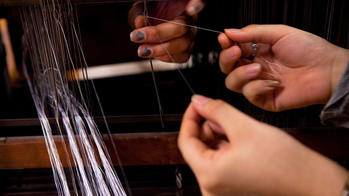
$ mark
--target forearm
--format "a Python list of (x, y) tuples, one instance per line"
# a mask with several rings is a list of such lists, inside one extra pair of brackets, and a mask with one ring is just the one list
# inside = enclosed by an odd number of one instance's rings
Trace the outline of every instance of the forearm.
[[(273, 186), (269, 189), (276, 190), (276, 193), (272, 193), (272, 195), (284, 195), (319, 196), (341, 196), (344, 186), (348, 176), (348, 172), (342, 167), (336, 163), (320, 154), (302, 145), (297, 146), (293, 146), (291, 151), (295, 151), (295, 160), (290, 159), (287, 163), (287, 167), (280, 165), (280, 178), (276, 181), (280, 183), (278, 187)], [(290, 151), (289, 154), (293, 154)]]
[(347, 180), (348, 176), (348, 172), (343, 168), (334, 162), (322, 157), (322, 158), (317, 161), (314, 161), (312, 165), (313, 166), (312, 170), (307, 171), (312, 175), (314, 180), (307, 183), (308, 184), (313, 184), (309, 186), (309, 194), (305, 195), (312, 195), (317, 196), (321, 195), (326, 196), (341, 196)]

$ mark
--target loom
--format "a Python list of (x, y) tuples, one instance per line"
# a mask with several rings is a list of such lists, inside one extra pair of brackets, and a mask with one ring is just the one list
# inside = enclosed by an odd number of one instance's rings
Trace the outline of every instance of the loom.
[[(77, 10), (83, 46), (90, 66), (89, 72), (94, 79), (106, 113), (106, 118), (113, 134), (133, 195), (200, 195), (196, 180), (184, 162), (177, 148), (177, 136), (182, 114), (190, 100), (191, 94), (173, 65), (164, 65), (159, 62), (154, 62), (161, 100), (163, 104), (165, 128), (161, 126), (157, 103), (148, 62), (139, 60), (136, 53), (138, 47), (128, 40), (131, 29), (128, 24), (127, 13), (135, 0), (71, 0)], [(0, 69), (2, 73), (0, 77), (0, 174), (1, 178), (0, 195), (57, 195), (53, 180), (44, 140), (29, 91), (21, 76), (21, 64), (22, 60), (21, 41), (22, 32), (18, 12), (19, 7), (36, 4), (38, 0), (1, 0), (0, 5), (0, 18), (6, 19), (8, 24), (0, 27)], [(349, 154), (349, 130), (320, 125), (318, 115), (322, 106), (314, 106), (303, 109), (278, 113), (270, 113), (262, 111), (249, 104), (244, 98), (225, 89), (224, 84), (224, 75), (219, 72), (218, 61), (219, 47), (216, 41), (216, 34), (200, 31), (196, 39), (197, 43), (189, 63), (179, 66), (196, 92), (202, 94), (223, 99), (256, 118), (282, 128), (308, 146), (338, 162), (348, 168)], [(342, 47), (349, 48), (349, 28), (348, 14), (349, 2), (345, 0), (226, 0), (218, 2), (208, 0), (208, 5), (199, 17), (198, 26), (221, 30), (227, 27), (240, 27), (254, 23), (285, 23), (315, 33)], [(15, 65), (4, 57), (11, 55), (7, 43), (11, 43)], [(103, 124), (103, 119), (97, 111), (94, 118), (98, 124)], [(105, 137), (106, 145), (110, 145), (109, 139)], [(4, 36), (5, 28), (10, 36)], [(116, 169), (119, 164), (115, 162)], [(90, 100), (91, 104), (96, 100)]]

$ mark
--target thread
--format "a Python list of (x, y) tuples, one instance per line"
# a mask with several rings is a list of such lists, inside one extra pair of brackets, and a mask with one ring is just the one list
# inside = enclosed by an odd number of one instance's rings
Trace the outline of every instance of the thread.
[[(26, 78), (41, 124), (51, 164), (58, 195), (83, 195), (92, 196), (96, 195), (107, 196), (113, 195), (126, 196), (125, 191), (112, 165), (112, 161), (98, 128), (93, 119), (88, 107), (88, 96), (83, 92), (89, 89), (88, 84), (81, 84), (77, 81), (69, 82), (68, 75), (71, 71), (77, 69), (79, 64), (85, 70), (87, 65), (75, 26), (76, 16), (69, 0), (57, 2), (50, 0), (40, 0), (39, 5), (21, 8), (21, 16), (24, 32), (23, 40), (24, 56), (28, 58), (30, 63), (23, 62)], [(64, 145), (64, 153), (60, 154), (55, 143), (52, 130), (58, 130)], [(72, 179), (68, 179), (66, 172), (63, 168), (62, 157), (68, 160), (69, 173)], [(53, 114), (57, 122), (49, 124), (48, 117)], [(96, 90), (93, 84), (94, 93), (101, 107)], [(31, 64), (32, 73), (27, 73)], [(69, 189), (69, 184), (73, 184), (73, 188)], [(70, 154), (65, 146), (69, 146)], [(105, 119), (102, 107), (101, 110)], [(108, 128), (110, 138), (110, 132)]]
[(151, 68), (152, 74), (153, 83), (156, 94), (158, 104), (160, 119), (162, 128), (166, 127), (165, 126), (163, 118), (164, 113), (163, 112), (161, 101), (160, 95), (158, 90), (158, 86), (156, 80), (154, 68), (153, 64), (152, 59), (149, 59), (150, 64)]
[(173, 21), (159, 18), (154, 17), (146, 15), (147, 18), (160, 21), (163, 22), (165, 22), (178, 25), (183, 26), (184, 26), (200, 30), (211, 32), (219, 34), (223, 33), (224, 32), (212, 29), (202, 27), (186, 24)]
[[(162, 22), (166, 22), (174, 24), (179, 25), (185, 26), (193, 28), (197, 28), (197, 29), (209, 31), (217, 33), (221, 33), (221, 32), (204, 28), (191, 25), (184, 24), (168, 20), (158, 18), (154, 17), (148, 15), (148, 11), (147, 7), (148, 3), (147, 0), (144, 0), (144, 10), (143, 15), (145, 16), (145, 20), (147, 25), (151, 25), (148, 19), (148, 18), (151, 19), (157, 20)], [(195, 93), (195, 92), (187, 79), (182, 72), (178, 66), (176, 69), (178, 69), (177, 70), (185, 84), (187, 86), (193, 96)], [(165, 50), (171, 61), (175, 63), (176, 61), (166, 47), (161, 47)], [(161, 106), (160, 100), (159, 97), (157, 92), (158, 102), (160, 103), (159, 105), (159, 109)], [(150, 58), (150, 63), (152, 68), (152, 72), (153, 72), (154, 72), (151, 59)], [(155, 77), (154, 73), (152, 73), (153, 74), (153, 78), (155, 81)], [(161, 110), (163, 109), (160, 109), (160, 114), (162, 119)], [(160, 41), (160, 43), (165, 43), (162, 41)], [(153, 84), (156, 85), (156, 84), (157, 83)]]
[[(152, 78), (155, 91), (158, 104), (159, 115), (161, 124), (161, 127), (164, 128), (165, 126), (163, 118), (164, 113), (162, 107), (161, 100), (159, 92), (158, 87), (156, 80), (155, 72), (152, 60), (153, 59), (149, 58), (149, 61), (152, 73)], [(143, 13), (146, 17), (148, 15), (147, 2), (147, 0), (144, 0), (144, 8)], [(145, 23), (148, 25), (150, 25), (149, 19), (145, 18)]]

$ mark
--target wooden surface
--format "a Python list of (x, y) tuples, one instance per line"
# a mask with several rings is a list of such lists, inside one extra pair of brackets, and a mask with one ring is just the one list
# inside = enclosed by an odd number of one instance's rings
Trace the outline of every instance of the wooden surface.
[[(159, 116), (158, 114), (156, 115), (133, 115), (111, 116), (106, 116), (105, 119), (106, 120), (108, 124), (137, 124), (146, 122), (149, 123), (156, 123), (160, 124), (159, 121)], [(17, 127), (40, 126), (40, 120), (36, 118), (25, 118), (21, 119), (0, 119), (0, 128), (9, 127)], [(163, 117), (164, 122), (170, 123), (172, 122), (176, 122), (180, 123), (181, 120), (183, 115), (181, 114), (164, 114)], [(98, 124), (104, 124), (104, 118), (102, 117), (94, 117), (95, 122)], [(57, 119), (53, 118), (48, 118), (49, 122), (51, 123), (55, 123)]]
[[(165, 165), (185, 164), (177, 148), (177, 133), (134, 133), (132, 134), (116, 134), (112, 136), (114, 140), (123, 165), (126, 166)], [(33, 136), (31, 137), (14, 137), (0, 138), (0, 169), (38, 168), (50, 168), (50, 165), (43, 136)], [(310, 128), (302, 130), (289, 129), (287, 132), (298, 139), (306, 145), (331, 158), (337, 160), (344, 160), (349, 161), (349, 131), (345, 129), (321, 128)], [(62, 142), (56, 137), (57, 146), (60, 153), (62, 151)], [(105, 141), (108, 148), (111, 149), (111, 142), (105, 136)], [(115, 160), (115, 153), (110, 152), (112, 159)], [(62, 164), (66, 165), (66, 160), (64, 159)], [(119, 165), (115, 161), (114, 165)]]
[[(123, 166), (160, 165), (184, 164), (184, 163), (178, 150), (177, 149), (177, 133), (138, 133), (136, 134), (121, 134), (113, 135), (113, 139), (115, 142)], [(31, 137), (15, 137), (1, 138), (0, 143), (0, 169), (40, 168), (50, 168), (50, 164), (47, 153), (44, 138), (41, 136), (33, 136)], [(62, 155), (63, 149), (62, 141), (58, 138), (55, 138), (58, 150)], [(111, 142), (105, 137), (105, 142), (107, 146), (111, 151)], [(65, 167), (67, 165), (65, 156), (62, 156), (63, 160), (62, 162)], [(112, 159), (115, 160), (115, 152), (110, 152)], [(115, 161), (114, 166), (119, 164)]]

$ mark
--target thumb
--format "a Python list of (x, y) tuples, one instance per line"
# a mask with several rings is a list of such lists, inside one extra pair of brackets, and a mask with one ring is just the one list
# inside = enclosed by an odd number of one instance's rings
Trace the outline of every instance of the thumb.
[(287, 35), (298, 30), (294, 28), (284, 25), (250, 25), (241, 29), (226, 29), (225, 32), (228, 38), (234, 41), (241, 43), (246, 43), (251, 42), (269, 44), (273, 45), (274, 44), (282, 38)]
[(200, 138), (201, 132), (201, 123), (202, 118), (198, 112), (195, 109), (192, 102), (188, 107), (185, 113), (184, 113), (180, 130), (178, 140), (178, 146), (183, 156), (183, 157), (192, 168), (192, 169), (196, 169), (200, 165), (202, 165), (203, 161), (204, 154), (208, 152), (208, 151), (212, 151), (206, 144), (202, 142)]
[(215, 123), (221, 127), (224, 131), (229, 140), (229, 141), (233, 141), (237, 136), (249, 129), (249, 127), (254, 125), (257, 121), (248, 116), (225, 102), (220, 100), (215, 100), (199, 95), (194, 95), (192, 98), (192, 102), (195, 109), (199, 115), (206, 119)]

